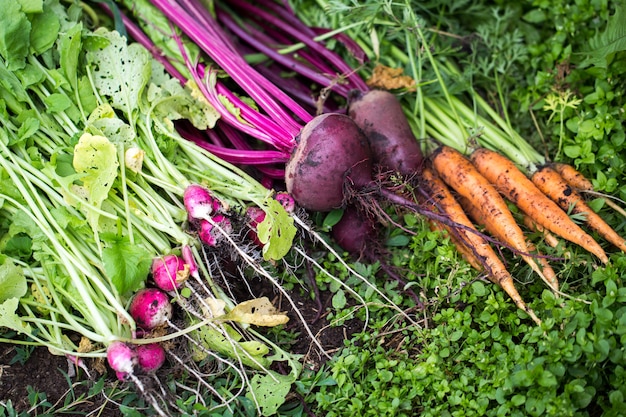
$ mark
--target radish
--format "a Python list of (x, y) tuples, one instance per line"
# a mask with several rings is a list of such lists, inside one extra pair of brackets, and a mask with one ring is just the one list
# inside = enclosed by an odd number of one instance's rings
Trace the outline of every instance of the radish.
[[(200, 220), (199, 231), (198, 231), (200, 239), (204, 244), (211, 246), (216, 246), (224, 235), (222, 233), (228, 234), (232, 233), (233, 229), (232, 224), (226, 216), (219, 214), (212, 216), (211, 221), (204, 219)], [(218, 225), (221, 231), (215, 226)]]
[(409, 176), (419, 172), (423, 161), (423, 156), (420, 146), (415, 137), (400, 103), (394, 94), (385, 90), (372, 90), (365, 92), (355, 90), (349, 95), (350, 101), (347, 113), (363, 131), (369, 142), (374, 162), (380, 165), (382, 169), (391, 169), (405, 175)]
[(251, 206), (246, 209), (246, 213), (247, 223), (250, 229), (247, 234), (247, 237), (259, 246), (263, 246), (262, 242), (259, 239), (257, 233), (257, 225), (265, 219), (266, 215), (265, 211), (257, 207)]
[(118, 341), (114, 341), (107, 347), (107, 360), (109, 365), (116, 373), (118, 379), (123, 380), (127, 378), (127, 376), (132, 374), (138, 359), (135, 351), (131, 346), (123, 342)]
[(159, 289), (155, 288), (145, 288), (136, 292), (130, 304), (129, 312), (139, 327), (145, 330), (153, 329), (164, 325), (168, 322), (172, 315), (172, 306), (167, 295)]
[(157, 343), (151, 343), (138, 345), (135, 350), (136, 352), (137, 362), (140, 368), (145, 372), (149, 373), (154, 372), (162, 366), (166, 357), (165, 350), (161, 344)]
[(190, 268), (181, 257), (171, 254), (163, 257), (155, 258), (152, 263), (151, 270), (153, 279), (157, 287), (164, 291), (168, 292), (180, 288), (189, 276)]
[(211, 194), (209, 190), (197, 184), (191, 184), (185, 189), (183, 197), (184, 204), (189, 216), (190, 220), (206, 219), (213, 214), (219, 211), (221, 207), (221, 202)]

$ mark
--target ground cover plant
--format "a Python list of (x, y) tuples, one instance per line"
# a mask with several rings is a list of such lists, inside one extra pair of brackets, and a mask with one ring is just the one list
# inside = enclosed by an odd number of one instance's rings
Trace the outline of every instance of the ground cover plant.
[[(507, 255), (505, 259), (527, 304), (542, 317), (541, 327), (534, 324), (496, 287), (490, 285), (463, 260), (452, 241), (413, 214), (390, 212), (389, 219), (395, 222), (383, 232), (393, 266), (403, 272), (404, 284), (420, 295), (426, 308), (419, 310), (397, 281), (387, 279), (381, 264), (350, 263), (367, 282), (375, 284), (410, 316), (383, 306), (388, 303), (338, 261), (337, 255), (322, 255), (314, 261), (325, 268), (313, 274), (320, 294), (329, 294), (326, 317), (337, 328), (349, 328), (352, 318), (369, 321), (364, 333), (347, 334), (346, 343), (324, 367), (305, 369), (293, 386), (293, 397), (275, 413), (289, 415), (435, 415), (542, 415), (623, 415), (624, 325), (623, 255), (605, 244), (609, 261), (604, 265), (577, 246), (561, 243), (554, 248), (543, 242), (543, 232), (527, 230), (540, 251), (553, 257), (561, 293), (556, 295), (534, 276), (530, 267)], [(430, 18), (418, 21), (444, 41), (431, 50), (460, 59), (464, 72), (454, 87), (461, 93), (467, 80), (511, 119), (511, 123), (542, 155), (574, 165), (593, 181), (594, 191), (624, 198), (623, 171), (623, 53), (618, 45), (621, 38), (611, 22), (620, 19), (620, 10), (601, 2), (563, 4), (561, 8), (538, 2), (509, 5), (478, 4), (471, 7), (439, 2), (431, 6), (421, 4), (412, 8)], [(373, 30), (368, 33), (371, 57), (393, 67), (404, 62), (403, 73), (414, 75), (412, 62), (398, 52), (414, 32), (417, 20), (400, 5), (382, 3), (357, 5), (321, 4), (295, 4), (301, 18), (315, 26), (340, 27), (355, 23)], [(615, 229), (623, 235), (624, 218), (601, 194), (586, 193), (592, 206)], [(189, 414), (210, 415), (191, 394), (178, 405)], [(409, 90), (399, 93), (408, 111), (419, 113), (418, 102)], [(152, 414), (136, 395), (125, 400), (140, 407), (137, 411), (123, 408), (123, 413)], [(329, 229), (333, 222), (332, 213), (313, 217), (319, 230)], [(237, 398), (241, 414), (259, 412), (243, 398)], [(284, 278), (289, 288), (299, 293), (304, 287), (290, 274)], [(368, 309), (351, 302), (350, 291), (360, 295)], [(577, 17), (567, 19), (573, 6)], [(364, 75), (374, 68), (364, 64)], [(275, 337), (289, 338), (279, 330)], [(576, 18), (592, 24), (580, 25)], [(344, 286), (331, 277), (342, 278)], [(32, 395), (34, 409), (38, 397)], [(295, 268), (304, 274), (307, 268)]]

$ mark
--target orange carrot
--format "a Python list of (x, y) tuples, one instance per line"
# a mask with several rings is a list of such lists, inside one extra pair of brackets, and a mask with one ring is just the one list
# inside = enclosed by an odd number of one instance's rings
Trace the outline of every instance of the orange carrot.
[[(501, 241), (505, 240), (503, 236), (499, 236), (499, 230), (488, 224), (483, 223), (480, 210), (467, 199), (464, 197), (460, 197), (459, 202), (466, 213), (475, 223), (485, 227), (486, 231)], [(542, 266), (542, 271), (548, 282), (548, 283), (553, 290), (558, 291), (559, 287), (558, 279), (554, 270), (546, 258), (538, 257), (537, 260)], [(533, 251), (535, 250), (534, 244), (527, 242), (528, 248)]]
[[(582, 197), (562, 178), (558, 172), (548, 166), (543, 166), (532, 177), (532, 181), (536, 184), (538, 188), (558, 204), (565, 210), (571, 209), (574, 214), (584, 214), (586, 224), (592, 229), (605, 238), (609, 242), (618, 247), (621, 251), (626, 252), (626, 240), (618, 234), (597, 214), (587, 205)], [(606, 263), (609, 259), (605, 257), (604, 262)]]
[(559, 242), (558, 238), (547, 230), (542, 226), (536, 223), (532, 218), (527, 215), (523, 215), (523, 223), (531, 230), (542, 234), (544, 241), (550, 246), (555, 248), (558, 246)]
[(600, 245), (588, 234), (582, 229), (553, 201), (544, 194), (524, 173), (519, 170), (511, 160), (496, 152), (484, 148), (480, 148), (471, 153), (470, 158), (477, 169), (486, 179), (493, 183), (498, 191), (540, 225), (559, 236), (584, 248), (595, 255), (605, 263), (607, 260), (606, 254)]
[[(478, 234), (463, 228), (459, 228), (455, 230), (459, 237), (459, 243), (467, 249), (469, 256), (478, 262), (477, 269), (484, 270), (491, 281), (502, 288), (509, 296), (517, 307), (525, 311), (538, 325), (542, 322), (525, 303), (514, 286), (514, 282), (506, 267), (487, 241)], [(433, 205), (455, 222), (475, 230), (474, 226), (443, 181), (437, 177), (435, 173), (426, 167), (421, 174), (422, 184), (428, 192), (431, 197)]]
[(579, 191), (581, 191), (596, 195), (603, 199), (605, 204), (626, 218), (626, 211), (618, 204), (611, 199), (595, 191), (592, 183), (584, 175), (579, 172), (571, 165), (563, 163), (551, 163), (550, 166), (557, 171), (568, 184)]
[(549, 165), (561, 175), (561, 176), (568, 184), (577, 189), (583, 191), (593, 191), (594, 188), (592, 183), (585, 176), (579, 172), (572, 166), (568, 164), (562, 163), (553, 163)]
[(523, 232), (516, 222), (505, 201), (498, 192), (485, 177), (481, 175), (470, 161), (458, 151), (446, 145), (442, 145), (433, 152), (431, 156), (433, 167), (442, 179), (460, 195), (468, 199), (480, 210), (482, 222), (499, 231), (500, 240), (519, 253), (523, 260), (550, 286), (550, 282), (543, 274), (538, 264), (531, 255)]

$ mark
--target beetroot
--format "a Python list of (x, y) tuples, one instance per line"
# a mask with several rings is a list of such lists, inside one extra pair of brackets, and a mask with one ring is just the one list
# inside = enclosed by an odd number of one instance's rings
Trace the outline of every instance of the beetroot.
[(384, 90), (370, 90), (366, 92), (354, 91), (350, 94), (350, 101), (348, 109), (348, 114), (360, 128), (368, 139), (374, 162), (384, 169), (390, 169), (408, 176), (420, 171), (423, 159), (421, 149), (398, 100), (394, 94)]
[(313, 211), (325, 212), (342, 206), (344, 199), (344, 186), (346, 179), (358, 189), (371, 181), (372, 164), (370, 158), (370, 151), (367, 139), (350, 117), (337, 113), (328, 113), (316, 117), (303, 128), (297, 138), (297, 145), (286, 167), (285, 178), (287, 190), (301, 207)]
[(333, 238), (340, 247), (350, 253), (359, 256), (363, 254), (369, 244), (376, 240), (376, 231), (373, 222), (354, 206), (348, 206), (339, 222), (333, 226), (331, 233)]

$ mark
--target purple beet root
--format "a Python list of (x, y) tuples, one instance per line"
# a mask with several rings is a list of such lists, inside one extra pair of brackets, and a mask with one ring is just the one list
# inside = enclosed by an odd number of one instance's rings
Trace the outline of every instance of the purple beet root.
[(371, 182), (372, 178), (372, 166), (370, 150), (367, 139), (351, 118), (340, 113), (328, 113), (316, 117), (303, 128), (298, 138), (298, 143), (286, 167), (285, 179), (287, 190), (301, 207), (313, 211), (325, 212), (342, 206), (344, 201), (344, 188), (346, 181), (357, 189)]
[(351, 92), (348, 114), (360, 128), (368, 139), (372, 154), (373, 161), (383, 169), (394, 170), (404, 175), (409, 176), (419, 172), (423, 161), (423, 154), (399, 102), (394, 94), (384, 90), (370, 90), (366, 92), (356, 91)]

